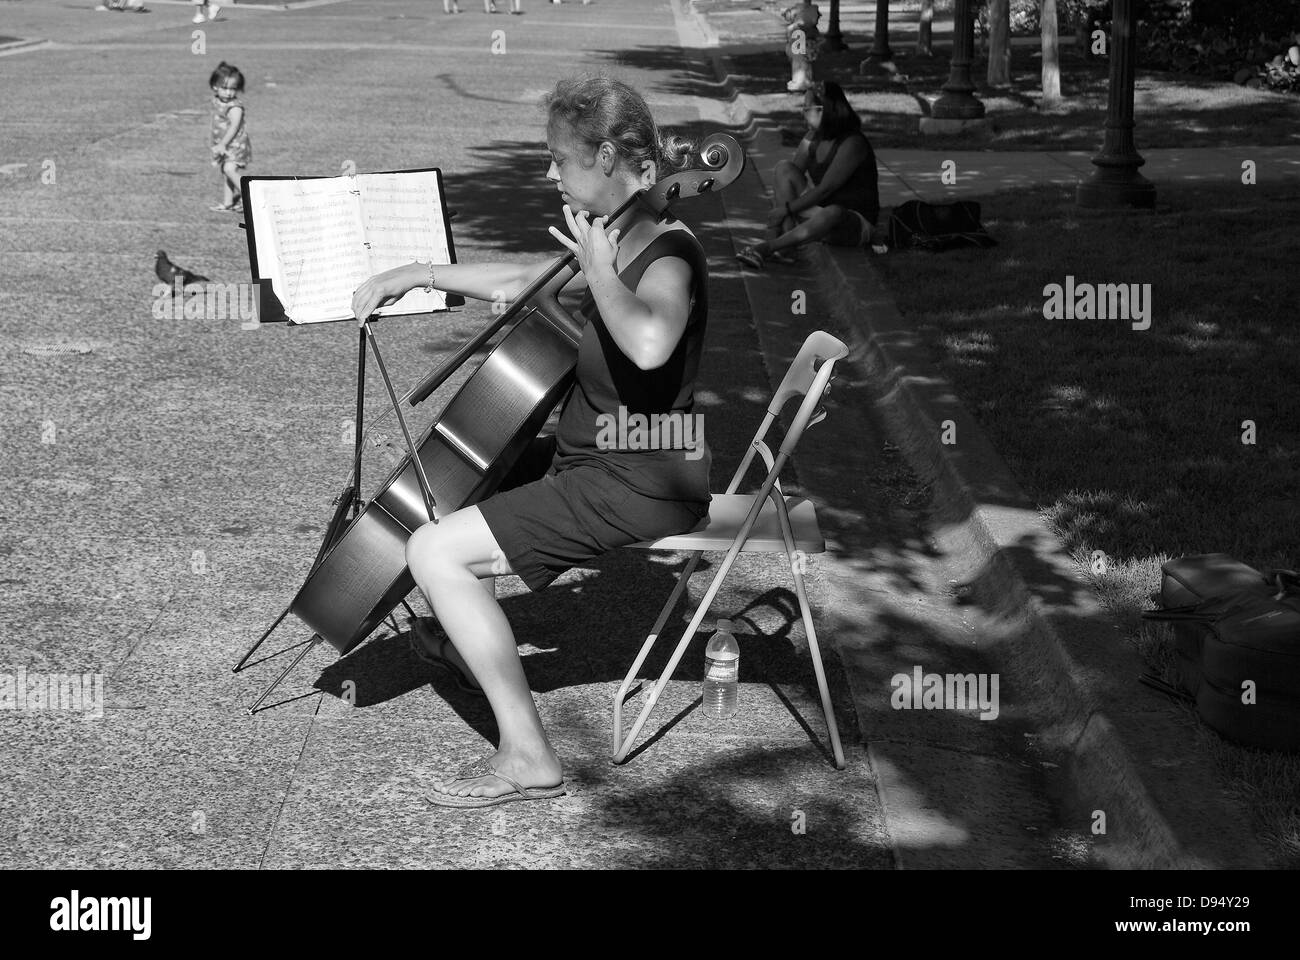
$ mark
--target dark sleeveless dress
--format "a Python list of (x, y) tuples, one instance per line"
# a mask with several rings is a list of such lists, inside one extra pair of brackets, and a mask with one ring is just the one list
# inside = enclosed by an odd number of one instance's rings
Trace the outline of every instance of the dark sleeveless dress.
[(618, 274), (625, 285), (634, 291), (649, 265), (661, 257), (678, 256), (691, 266), (692, 305), (684, 331), (667, 363), (655, 370), (641, 371), (616, 345), (588, 292), (578, 312), (586, 320), (579, 348), (575, 383), (564, 403), (554, 437), (536, 438), (494, 495), (477, 505), (515, 573), (535, 592), (569, 569), (619, 546), (692, 530), (708, 512), (710, 454), (694, 404), (694, 388), (707, 320), (707, 259), (697, 239), (685, 229), (672, 229), (657, 236)]

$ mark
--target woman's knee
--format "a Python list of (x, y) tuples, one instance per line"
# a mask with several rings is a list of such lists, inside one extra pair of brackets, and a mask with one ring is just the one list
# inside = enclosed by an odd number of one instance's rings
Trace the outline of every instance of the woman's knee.
[(422, 587), (434, 586), (449, 579), (457, 579), (456, 574), (469, 571), (470, 559), (464, 556), (463, 544), (457, 543), (457, 537), (440, 523), (429, 522), (418, 528), (408, 540), (406, 547), (406, 562), (413, 576)]
[[(406, 547), (406, 562), (413, 575), (422, 585), (450, 579), (460, 580), (465, 573), (473, 576), (488, 575), (489, 570), (477, 570), (500, 553), (488, 527), (474, 506), (443, 517), (440, 522), (422, 524), (409, 538)], [(510, 572), (506, 562), (503, 572), (491, 571), (494, 576)]]
[(803, 173), (795, 163), (788, 159), (784, 159), (777, 162), (773, 169), (774, 180), (778, 182), (783, 182), (800, 183), (803, 179)]
[(427, 578), (433, 571), (438, 558), (442, 552), (439, 548), (441, 536), (437, 523), (429, 522), (417, 528), (407, 541), (405, 555), (407, 565), (418, 580)]

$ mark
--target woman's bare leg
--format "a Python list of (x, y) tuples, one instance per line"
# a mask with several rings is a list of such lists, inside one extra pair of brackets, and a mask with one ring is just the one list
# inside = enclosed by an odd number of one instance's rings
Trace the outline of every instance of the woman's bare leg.
[(827, 207), (815, 206), (798, 212), (799, 224), (792, 229), (771, 240), (766, 240), (755, 246), (756, 251), (763, 255), (819, 239), (828, 234), (845, 214), (844, 208), (836, 205)]
[[(782, 160), (775, 166), (773, 174), (773, 209), (781, 209), (789, 202), (800, 195), (806, 188), (806, 176), (792, 161)], [(798, 220), (792, 216), (786, 216), (778, 228), (769, 228), (767, 232), (768, 242), (773, 240), (797, 226)]]
[[(419, 528), (407, 542), (407, 564), (470, 676), (482, 687), (496, 718), (500, 736), (499, 748), (490, 761), (492, 766), (526, 787), (550, 787), (562, 782), (561, 764), (544, 731), (521, 664), (511, 627), (496, 600), (479, 584), (480, 579), (513, 572), (477, 507), (471, 506)], [(488, 776), (453, 784), (450, 780), (434, 783), (434, 790), (451, 795), (493, 797), (514, 790), (499, 777)]]

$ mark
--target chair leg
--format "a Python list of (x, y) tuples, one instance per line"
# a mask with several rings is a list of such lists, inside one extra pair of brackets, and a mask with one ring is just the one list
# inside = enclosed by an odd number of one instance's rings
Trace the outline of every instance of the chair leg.
[(795, 559), (797, 551), (785, 500), (782, 496), (776, 503), (777, 513), (787, 550), (787, 554), (805, 629), (808, 639), (810, 652), (837, 769), (844, 769), (846, 765), (826, 679), (825, 672), (801, 570)]
[(796, 567), (792, 567), (793, 578), (807, 636), (815, 675), (820, 693), (821, 700), (837, 769), (844, 769), (846, 764), (830, 697), (822, 660), (802, 575)]
[[(705, 595), (678, 643), (669, 661), (655, 685), (627, 736), (617, 748), (613, 759), (616, 764), (625, 760), (631, 747), (657, 703), (659, 697), (676, 668), (699, 627), (707, 615), (713, 601), (731, 568), (739, 551), (734, 545), (724, 560)], [(752, 520), (736, 540), (742, 544), (748, 535), (748, 526), (752, 526)], [(621, 725), (616, 731), (616, 741), (621, 733)]]
[[(631, 667), (614, 695), (613, 712), (613, 739), (614, 761), (619, 762), (628, 752), (622, 737), (622, 709), (629, 691), (636, 681), (637, 675), (657, 640), (669, 616), (683, 593), (690, 578), (703, 555), (703, 551), (695, 551), (688, 559), (679, 575), (674, 589), (662, 609), (651, 631), (648, 635)], [(655, 696), (660, 685), (656, 683)]]
[[(656, 704), (659, 697), (712, 603), (743, 545), (747, 540), (761, 509), (763, 501), (770, 493), (784, 460), (783, 453), (778, 461), (779, 465), (770, 470), (728, 551), (711, 584), (664, 670), (647, 699), (631, 730), (624, 740), (621, 729), (621, 697), (625, 695), (629, 680), (625, 680), (615, 701), (615, 735), (616, 749), (613, 759), (615, 763), (622, 762)], [(643, 661), (653, 638), (649, 638), (633, 669)], [(684, 588), (687, 577), (684, 571), (674, 595)], [(666, 620), (667, 611), (663, 611), (657, 624), (656, 634)], [(698, 550), (692, 560), (697, 559), (700, 554)], [(787, 535), (787, 543), (793, 542)]]

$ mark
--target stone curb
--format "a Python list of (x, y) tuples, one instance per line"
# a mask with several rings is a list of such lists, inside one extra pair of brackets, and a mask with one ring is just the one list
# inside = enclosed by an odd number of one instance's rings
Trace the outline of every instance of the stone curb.
[[(1160, 698), (1135, 684), (1142, 667), (1138, 654), (1117, 641), (1115, 625), (1071, 559), (927, 355), (914, 330), (907, 326), (863, 250), (831, 250), (820, 244), (810, 248), (815, 271), (842, 293), (835, 310), (851, 338), (849, 363), (878, 390), (878, 410), (918, 476), (934, 478), (935, 519), (948, 526), (952, 549), (962, 551), (979, 574), (970, 581), (971, 599), (995, 615), (1006, 632), (995, 641), (1000, 656), (1016, 662), (1030, 680), (1045, 715), (1042, 746), (1065, 764), (1064, 795), (1059, 798), (1065, 817), (1087, 823), (1097, 810), (1106, 813), (1106, 834), (1097, 837), (1093, 854), (1106, 867), (1126, 869), (1259, 869), (1266, 863), (1241, 805), (1222, 795), (1196, 748), (1194, 732)], [(726, 100), (727, 117), (748, 141), (759, 136), (760, 121), (736, 85), (705, 17), (690, 9), (709, 41), (708, 55)], [(941, 423), (953, 420), (962, 439), (960, 448), (940, 443)]]

